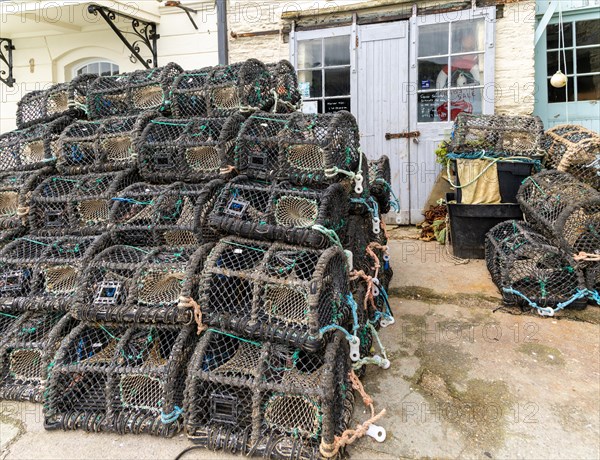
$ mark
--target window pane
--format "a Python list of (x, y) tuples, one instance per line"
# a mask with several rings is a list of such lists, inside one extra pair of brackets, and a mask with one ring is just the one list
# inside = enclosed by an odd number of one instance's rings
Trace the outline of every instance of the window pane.
[(350, 36), (333, 37), (324, 39), (325, 55), (325, 66), (344, 65), (350, 65)]
[(344, 68), (325, 69), (325, 96), (331, 96), (350, 95), (350, 70), (349, 66)]
[(577, 49), (576, 53), (577, 55), (577, 74), (586, 73), (600, 72), (600, 46), (595, 48)]
[(88, 64), (87, 69), (87, 73), (95, 74), (99, 74), (99, 63), (95, 62), (96, 63), (92, 63)]
[(577, 77), (577, 87), (578, 92), (577, 97), (579, 101), (600, 100), (600, 74), (598, 75), (593, 75), (589, 76)]
[(111, 64), (107, 62), (101, 62), (100, 64), (99, 62), (100, 70), (100, 75), (106, 76), (110, 76), (111, 74)]
[(484, 19), (480, 19), (475, 21), (463, 21), (451, 24), (452, 34), (452, 40), (451, 53), (458, 53), (476, 51), (482, 51), (484, 48)]
[[(558, 24), (552, 24), (547, 26), (546, 30), (547, 38), (547, 49), (551, 49), (558, 48), (559, 40), (559, 28)], [(565, 45), (564, 46), (568, 47), (572, 47), (572, 23), (564, 23), (563, 25)]]
[(120, 70), (119, 71), (119, 66), (115, 64), (112, 64), (112, 74), (114, 75), (118, 75)]
[(314, 40), (303, 40), (298, 43), (298, 64), (299, 68), (310, 68), (322, 66), (322, 39), (316, 39)]
[(298, 74), (299, 85), (300, 91), (303, 97), (322, 97), (322, 70), (314, 70), (312, 71), (299, 71)]
[[(450, 61), (452, 71), (450, 77), (450, 86), (457, 87), (479, 85), (483, 83), (484, 55), (482, 54), (473, 54), (471, 55), (451, 56)], [(447, 67), (443, 70), (447, 71)]]
[(441, 120), (438, 114), (438, 108), (447, 103), (447, 91), (439, 91), (437, 92), (422, 93), (418, 94), (418, 122), (428, 122), (441, 121)]
[[(599, 43), (600, 31), (600, 20), (588, 20), (584, 21), (580, 21), (576, 22), (576, 46), (594, 45)], [(566, 35), (566, 29), (565, 32)]]
[[(564, 56), (561, 50), (560, 57), (562, 72), (566, 74), (572, 74), (574, 69), (573, 64), (573, 51), (573, 49), (565, 50)], [(558, 69), (558, 51), (552, 51), (547, 53), (547, 68), (548, 76), (554, 75)], [(564, 61), (564, 57), (566, 57), (566, 67)]]
[(428, 89), (442, 88), (446, 86), (447, 81), (448, 57), (441, 57), (439, 58), (420, 59), (418, 63), (418, 79), (419, 89), (423, 90)]
[(482, 89), (470, 88), (467, 89), (451, 90), (450, 95), (451, 101), (450, 108), (446, 107), (442, 109), (438, 108), (438, 115), (442, 121), (447, 121), (449, 115), (451, 121), (454, 121), (457, 115), (462, 112), (469, 113), (478, 114), (482, 113)]
[(82, 67), (81, 70), (80, 68), (77, 72), (77, 75), (82, 75), (84, 70)]
[(350, 98), (342, 98), (338, 99), (325, 99), (325, 113), (334, 112), (344, 110), (351, 111), (351, 102)]
[(573, 92), (574, 94), (573, 85), (573, 79), (569, 77), (569, 81), (567, 87), (559, 88), (555, 88), (551, 85), (549, 79), (547, 84), (548, 86), (548, 103), (554, 103), (565, 102), (566, 92), (568, 89), (569, 98), (569, 102), (574, 101)]
[(448, 54), (449, 50), (448, 43), (448, 29), (449, 25), (446, 22), (441, 24), (436, 24), (419, 27), (418, 36), (418, 56), (431, 56)]

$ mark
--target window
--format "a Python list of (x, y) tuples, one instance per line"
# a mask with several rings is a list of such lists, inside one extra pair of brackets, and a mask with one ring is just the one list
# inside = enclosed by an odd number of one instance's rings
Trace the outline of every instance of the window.
[(119, 74), (119, 65), (106, 61), (96, 61), (75, 68), (73, 77), (84, 74), (96, 74), (104, 76), (109, 76)]
[(309, 111), (321, 113), (332, 112), (340, 110), (351, 111), (350, 58), (350, 35), (342, 35), (338, 36), (303, 40), (299, 40), (297, 46), (297, 64), (299, 85), (304, 104), (304, 111)]
[[(547, 78), (548, 103), (565, 103), (568, 95), (568, 102), (600, 100), (600, 39), (600, 19), (590, 19), (563, 23), (564, 39), (564, 54), (559, 48), (559, 24), (548, 25), (546, 30)], [(558, 69), (559, 53), (562, 70), (568, 77), (568, 85), (563, 88), (555, 88), (550, 85), (550, 79)]]
[(440, 122), (453, 121), (460, 112), (475, 113), (482, 113), (483, 102), (485, 33), (485, 18), (473, 20), (431, 24), (419, 26), (418, 33), (417, 61), (418, 67), (417, 83), (418, 111), (417, 118), (418, 122)]

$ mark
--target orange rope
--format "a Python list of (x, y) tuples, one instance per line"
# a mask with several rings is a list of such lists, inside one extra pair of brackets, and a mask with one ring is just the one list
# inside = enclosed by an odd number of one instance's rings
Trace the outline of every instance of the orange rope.
[(372, 242), (367, 246), (366, 251), (367, 255), (373, 259), (374, 263), (374, 278), (378, 278), (379, 271), (381, 264), (377, 255), (375, 254), (374, 249), (382, 250), (385, 253), (387, 253), (388, 247), (380, 244), (376, 242)]
[(367, 284), (367, 288), (366, 293), (363, 304), (364, 310), (368, 313), (368, 303), (370, 302), (372, 306), (375, 311), (377, 308), (374, 300), (373, 289), (373, 277), (368, 275), (362, 270), (358, 271), (354, 270), (350, 273), (350, 281), (353, 281), (359, 278), (365, 280)]
[(200, 306), (195, 300), (190, 297), (180, 296), (178, 307), (183, 308), (193, 308), (194, 312), (194, 319), (198, 326), (197, 329), (197, 334), (199, 335), (209, 327), (203, 323), (202, 318), (202, 311)]
[(383, 219), (381, 220), (380, 221), (380, 226), (384, 234), (384, 236), (386, 240), (386, 242), (389, 241), (389, 235), (387, 231), (387, 226), (384, 221)]
[(575, 261), (590, 261), (595, 262), (600, 261), (600, 254), (587, 253), (582, 251), (577, 254), (576, 253), (573, 257)]

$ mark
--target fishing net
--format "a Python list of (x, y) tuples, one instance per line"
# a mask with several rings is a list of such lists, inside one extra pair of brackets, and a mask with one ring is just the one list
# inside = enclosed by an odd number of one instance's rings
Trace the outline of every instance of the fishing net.
[(596, 303), (596, 304), (600, 305), (600, 262), (596, 262), (594, 263), (589, 263), (585, 269), (586, 283), (588, 290), (591, 291), (592, 298)]
[(27, 226), (27, 219), (32, 192), (35, 188), (52, 170), (49, 166), (48, 167), (33, 171), (0, 173), (0, 229), (7, 229)]
[(347, 260), (343, 251), (337, 246), (322, 250), (229, 237), (221, 240), (210, 253), (199, 277), (199, 270), (190, 265), (186, 282), (183, 291), (183, 297), (195, 299), (201, 308), (201, 315), (195, 316), (200, 328), (205, 324), (244, 335), (251, 338), (271, 340), (314, 351), (323, 345), (330, 334), (327, 326), (344, 323), (350, 316), (350, 309), (346, 297), (349, 292)]
[(271, 91), (275, 93), (275, 105), (272, 110), (273, 112), (284, 113), (293, 112), (297, 110), (302, 97), (298, 89), (298, 84), (296, 72), (292, 64), (286, 60), (282, 60), (276, 63), (266, 64), (271, 78)]
[(187, 266), (193, 254), (198, 251), (194, 264), (202, 264), (213, 245), (208, 244), (196, 249), (197, 245), (176, 247), (164, 246), (151, 248), (122, 245), (112, 246), (99, 253), (89, 265), (84, 269), (74, 313), (78, 319), (90, 321), (153, 323), (193, 323), (193, 311), (178, 307)]
[(600, 136), (595, 132), (578, 125), (560, 125), (547, 130), (543, 149), (547, 152), (546, 165), (550, 168), (569, 173), (578, 179), (590, 185), (600, 191)]
[(119, 192), (132, 183), (136, 181), (137, 176), (133, 169), (125, 171), (112, 172), (74, 176), (52, 176), (43, 181), (33, 192), (30, 205), (29, 222), (31, 230), (39, 235), (51, 235), (72, 234), (90, 235), (102, 233), (108, 228), (110, 208), (113, 203), (112, 198), (119, 195)]
[(0, 400), (25, 400), (41, 402), (50, 369), (50, 365), (61, 341), (77, 323), (70, 315), (57, 312), (29, 312), (13, 324), (10, 330), (5, 332), (7, 336), (6, 340), (0, 347)]
[(343, 187), (339, 184), (334, 184), (323, 190), (317, 190), (297, 187), (284, 183), (270, 185), (263, 183), (249, 181), (246, 176), (238, 176), (227, 184), (218, 198), (209, 218), (210, 224), (226, 233), (246, 237), (321, 248), (329, 246), (344, 233), (348, 215), (348, 197)]
[(354, 404), (354, 397), (348, 374), (350, 370), (347, 342), (341, 334), (336, 334), (323, 353), (315, 354), (268, 342), (254, 342), (212, 329), (200, 339), (190, 363), (185, 392), (186, 431), (193, 442), (211, 450), (225, 450), (250, 456), (287, 459), (319, 459), (319, 443), (333, 443), (335, 436), (340, 436), (349, 424)]
[(43, 124), (38, 124), (22, 130), (13, 131), (0, 135), (0, 172), (31, 170), (41, 168), (45, 166), (52, 166), (58, 153), (58, 139), (63, 129), (71, 123), (72, 119), (65, 116)]
[(93, 432), (105, 431), (121, 433), (148, 434), (170, 437), (179, 432), (183, 426), (181, 419), (186, 366), (194, 347), (195, 337), (192, 327), (158, 325), (136, 326), (127, 327), (111, 323), (102, 324), (80, 323), (62, 343), (56, 355), (44, 400), (45, 428), (51, 430), (71, 430), (80, 429)]
[(109, 76), (100, 76), (89, 85), (87, 97), (88, 115), (89, 119), (96, 119), (121, 115), (135, 115), (147, 110), (162, 110), (166, 108), (165, 103), (174, 79), (177, 75), (183, 71), (181, 67), (174, 63), (170, 63), (163, 67), (139, 70), (133, 72)]
[(96, 253), (104, 249), (111, 242), (107, 236), (91, 237), (79, 237), (69, 236), (56, 238), (29, 236), (19, 238), (6, 245), (0, 252), (0, 301), (4, 307), (8, 307), (16, 311), (29, 310), (64, 311), (70, 307), (78, 288), (78, 278), (83, 269)]
[(548, 170), (527, 178), (519, 190), (517, 197), (527, 221), (543, 234), (570, 254), (597, 254), (600, 247), (600, 193), (588, 185), (578, 180), (570, 174), (553, 170)]
[(233, 151), (236, 138), (244, 118), (241, 114), (235, 113), (227, 118), (202, 118), (180, 119), (159, 118), (152, 120), (146, 125), (140, 125), (137, 135), (135, 149), (139, 157), (138, 162), (140, 173), (145, 179), (157, 183), (168, 183), (178, 180), (193, 182), (214, 179), (221, 175), (228, 176), (233, 169)]
[(569, 254), (553, 245), (530, 225), (519, 221), (506, 221), (495, 226), (486, 234), (485, 247), (485, 259), (493, 281), (498, 287), (506, 303), (519, 305), (524, 308), (535, 308), (542, 314), (552, 313), (567, 306), (578, 307), (585, 307), (587, 300), (580, 294), (585, 291), (585, 284), (583, 275), (577, 264)]
[(525, 157), (542, 156), (546, 153), (542, 150), (543, 124), (540, 118), (536, 116), (481, 115), (461, 113), (457, 117), (454, 125), (452, 138), (448, 149), (449, 153), (469, 153), (483, 150), (489, 154), (494, 154), (498, 156), (516, 156)]
[(377, 160), (368, 161), (368, 184), (369, 192), (378, 203), (380, 213), (385, 214), (389, 212), (391, 207), (390, 203), (391, 199), (390, 195), (391, 179), (391, 171), (389, 159), (387, 156), (383, 155)]
[(114, 197), (110, 217), (112, 236), (116, 242), (141, 246), (202, 244), (201, 243), (217, 240), (217, 232), (208, 225), (208, 216), (216, 201), (224, 183), (221, 179), (216, 179), (206, 184), (189, 184), (178, 182), (168, 185), (153, 185), (145, 183), (134, 183), (122, 191), (118, 197)]

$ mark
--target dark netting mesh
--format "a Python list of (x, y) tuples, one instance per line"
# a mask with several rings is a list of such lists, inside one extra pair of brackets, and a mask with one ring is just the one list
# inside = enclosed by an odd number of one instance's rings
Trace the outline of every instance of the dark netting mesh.
[(102, 324), (80, 323), (62, 343), (56, 355), (45, 396), (44, 407), (46, 429), (83, 430), (94, 432), (105, 431), (140, 434), (144, 433), (169, 437), (179, 432), (183, 426), (181, 418), (186, 367), (190, 356), (194, 349), (195, 335), (192, 327), (153, 325), (127, 327), (110, 323)]
[(202, 314), (195, 317), (200, 329), (206, 324), (253, 338), (278, 341), (312, 351), (321, 347), (329, 334), (327, 326), (344, 323), (350, 316), (350, 309), (346, 297), (349, 292), (347, 260), (343, 251), (337, 245), (324, 250), (228, 237), (221, 240), (210, 253), (199, 276), (199, 269), (190, 264), (184, 290), (184, 298), (196, 299)]
[(590, 263), (585, 269), (586, 283), (587, 287), (591, 292), (591, 297), (596, 303), (596, 304), (600, 305), (600, 262), (596, 261), (598, 262)]
[(335, 436), (340, 436), (348, 425), (353, 410), (354, 400), (349, 374), (348, 344), (342, 334), (336, 334), (323, 353), (314, 354), (276, 344), (254, 342), (210, 329), (200, 340), (190, 362), (185, 392), (186, 430), (193, 442), (212, 450), (226, 450), (251, 456), (286, 459), (320, 459), (319, 448), (320, 443), (333, 444)]
[(64, 311), (71, 306), (78, 289), (78, 281), (82, 270), (96, 253), (104, 249), (111, 242), (107, 236), (91, 237), (78, 237), (70, 236), (53, 238), (30, 236), (16, 239), (2, 248), (0, 252), (0, 309), (18, 311), (25, 310)]
[(203, 117), (208, 116), (208, 103), (206, 90), (206, 86), (213, 67), (205, 67), (204, 68), (193, 70), (185, 70), (176, 77), (169, 93), (169, 100), (173, 117), (178, 118)]
[(178, 180), (193, 182), (213, 179), (222, 175), (227, 176), (233, 171), (233, 151), (236, 137), (245, 118), (239, 113), (235, 113), (226, 118), (200, 118), (182, 119), (158, 118), (139, 128), (135, 145), (140, 173), (147, 180), (158, 183), (168, 183)]
[(94, 321), (152, 323), (193, 323), (194, 310), (179, 308), (181, 292), (185, 277), (187, 265), (193, 254), (198, 251), (193, 263), (202, 265), (213, 245), (209, 244), (196, 249), (197, 245), (176, 247), (164, 246), (151, 248), (120, 245), (111, 246), (96, 256), (92, 262), (84, 269), (74, 313), (78, 319)]
[(53, 176), (46, 179), (37, 187), (33, 193), (30, 205), (29, 222), (32, 231), (40, 235), (83, 234), (88, 235), (101, 233), (108, 228), (110, 208), (113, 203), (112, 198), (118, 196), (123, 189), (137, 180), (137, 174), (132, 170), (123, 171), (73, 176)]
[(238, 176), (227, 184), (221, 193), (211, 213), (209, 220), (210, 224), (228, 234), (264, 240), (275, 240), (293, 244), (305, 245), (313, 247), (327, 247), (343, 235), (348, 216), (348, 197), (343, 187), (339, 184), (334, 184), (323, 190), (317, 190), (297, 187), (284, 183), (270, 185), (251, 181), (245, 176)]
[(596, 255), (600, 253), (600, 193), (588, 185), (578, 180), (570, 174), (553, 170), (548, 170), (527, 178), (523, 183), (517, 195), (517, 199), (528, 222), (535, 226), (540, 232), (555, 242), (570, 254)]
[(298, 84), (296, 72), (292, 64), (286, 60), (282, 60), (276, 63), (267, 64), (267, 68), (269, 72), (271, 80), (271, 91), (275, 91), (275, 105), (272, 111), (282, 113), (293, 112), (297, 110), (302, 97), (298, 89)]
[(153, 185), (145, 183), (134, 183), (113, 198), (114, 203), (110, 212), (111, 234), (116, 242), (141, 246), (152, 245), (179, 245), (198, 244), (217, 240), (217, 232), (208, 226), (208, 216), (215, 203), (224, 184), (222, 180), (216, 179), (206, 184), (189, 184), (178, 182), (168, 185)]
[(547, 130), (543, 149), (547, 152), (546, 165), (550, 168), (569, 173), (578, 179), (587, 183), (596, 189), (600, 191), (600, 136), (595, 132), (578, 125), (560, 125)]
[(29, 312), (12, 325), (11, 329), (5, 332), (7, 336), (5, 341), (0, 347), (0, 400), (26, 400), (41, 402), (46, 384), (51, 363), (62, 339), (74, 328), (77, 322), (68, 314), (57, 312)]
[(454, 125), (452, 139), (448, 151), (454, 153), (467, 153), (484, 150), (487, 152), (502, 156), (542, 156), (546, 153), (542, 150), (543, 124), (540, 118), (536, 116), (481, 115), (468, 114), (463, 112), (458, 115)]
[(23, 318), (30, 314), (30, 312), (17, 312), (9, 310), (10, 311), (0, 311), (0, 347), (4, 346), (5, 343), (9, 340), (15, 325), (21, 322)]
[(389, 159), (387, 156), (383, 155), (377, 160), (368, 161), (368, 186), (370, 195), (377, 201), (380, 213), (385, 214), (389, 212), (391, 207), (390, 203), (391, 199), (390, 193), (391, 189), (391, 171)]
[(0, 171), (19, 171), (36, 169), (53, 164), (58, 152), (58, 139), (63, 129), (71, 123), (72, 119), (65, 116), (43, 124), (39, 124), (26, 129), (13, 131), (0, 135)]
[(0, 173), (0, 229), (9, 229), (27, 226), (27, 219), (32, 192), (37, 186), (52, 170), (49, 166), (33, 171)]
[(23, 236), (26, 232), (26, 227), (18, 227), (20, 228), (15, 228), (3, 230), (0, 229), (0, 249), (4, 247), (7, 244), (13, 241), (17, 238)]
[(89, 85), (87, 97), (88, 115), (89, 119), (95, 119), (120, 115), (135, 115), (147, 110), (154, 110), (163, 109), (173, 81), (177, 75), (183, 71), (181, 67), (174, 63), (170, 63), (163, 67), (139, 70), (130, 73), (108, 76), (100, 76)]

